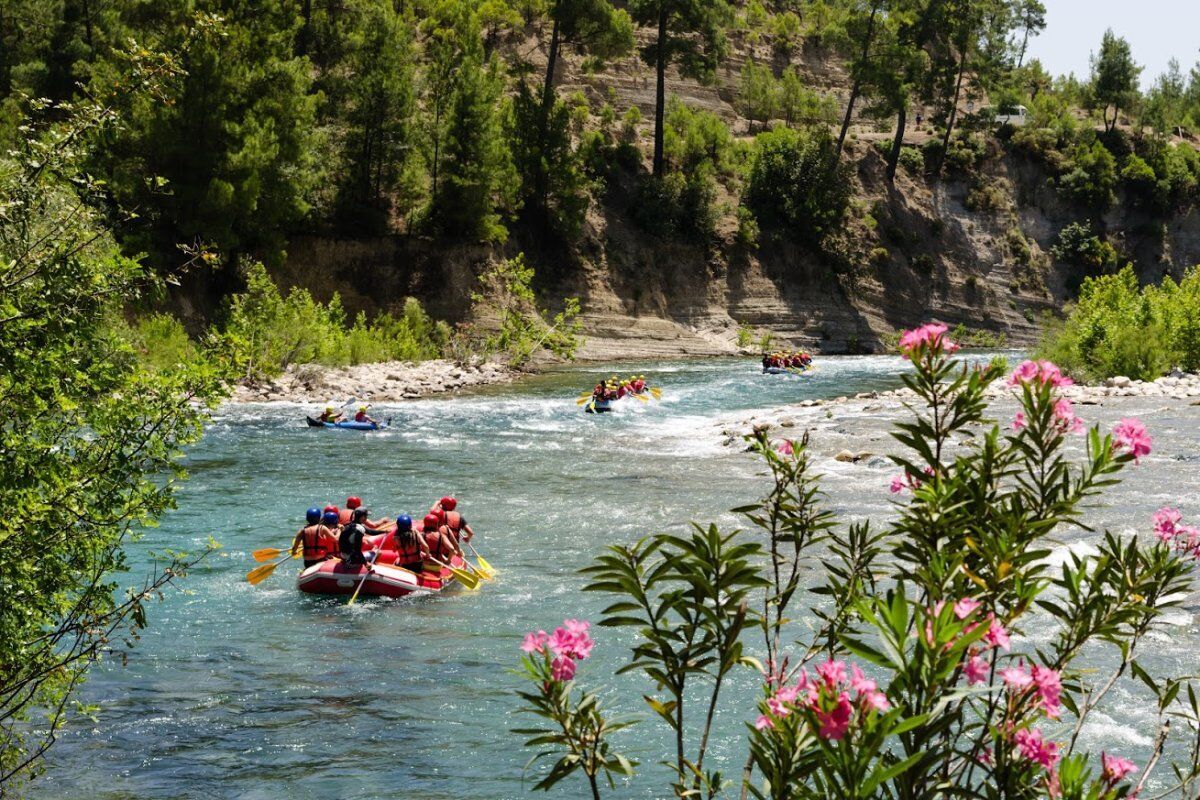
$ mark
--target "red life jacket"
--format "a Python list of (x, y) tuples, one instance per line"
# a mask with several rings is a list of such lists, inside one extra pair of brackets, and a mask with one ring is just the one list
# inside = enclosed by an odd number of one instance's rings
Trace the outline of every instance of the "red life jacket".
[(431, 555), (438, 560), (447, 563), (454, 554), (454, 550), (449, 544), (444, 541), (442, 534), (452, 535), (444, 525), (434, 530), (425, 532), (426, 543)]
[(302, 556), (304, 561), (320, 561), (333, 554), (333, 549), (330, 545), (329, 538), (323, 525), (313, 525), (302, 529), (302, 543), (303, 551)]
[(445, 524), (455, 536), (461, 531), (464, 523), (461, 514), (455, 511), (443, 512), (443, 520)]
[(339, 524), (344, 525), (348, 524), (351, 522), (353, 515), (353, 510), (349, 509), (342, 509), (338, 511), (339, 517)]
[(421, 555), (420, 548), (416, 538), (422, 534), (414, 532), (408, 543), (404, 543), (404, 538), (399, 530), (392, 534), (392, 546), (397, 554), (396, 563), (400, 565), (411, 564), (422, 560)]

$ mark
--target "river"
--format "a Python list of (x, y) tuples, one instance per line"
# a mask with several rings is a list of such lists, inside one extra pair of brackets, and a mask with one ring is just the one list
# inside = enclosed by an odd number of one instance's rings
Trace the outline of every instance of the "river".
[[(761, 376), (754, 361), (732, 359), (578, 366), (453, 398), (415, 401), (373, 410), (392, 419), (393, 429), (371, 434), (307, 429), (296, 405), (225, 406), (187, 460), (190, 479), (181, 489), (179, 508), (133, 549), (133, 577), (145, 572), (152, 550), (198, 547), (211, 535), (224, 547), (150, 611), (151, 623), (125, 667), (113, 658), (95, 669), (82, 695), (100, 706), (97, 723), (70, 725), (49, 758), (47, 774), (29, 789), (33, 797), (150, 798), (514, 798), (528, 795), (536, 773), (522, 774), (529, 755), (507, 730), (533, 721), (513, 714), (517, 647), (524, 631), (555, 626), (565, 617), (596, 618), (605, 598), (581, 592), (580, 569), (609, 544), (696, 521), (738, 525), (730, 510), (764, 492), (763, 470), (741, 448), (723, 446), (714, 419), (791, 402), (896, 387), (907, 363), (895, 357), (824, 357), (807, 377)], [(360, 602), (300, 595), (288, 564), (258, 588), (242, 580), (256, 547), (286, 546), (308, 507), (361, 494), (374, 516), (406, 511), (416, 516), (447, 491), (458, 496), (462, 513), (478, 533), (477, 546), (502, 575), (478, 590), (430, 598)], [(1167, 501), (1199, 514), (1200, 408), (1143, 401), (1141, 411), (1156, 438), (1156, 453), (1089, 519), (1124, 531)], [(835, 463), (817, 439), (831, 507), (845, 518), (885, 517), (892, 509), (886, 481), (893, 471), (880, 457), (859, 465)], [(633, 632), (599, 629), (594, 653), (579, 674), (619, 711), (644, 715), (639, 695), (652, 690), (640, 676), (610, 677), (627, 654)], [(1135, 756), (1149, 748), (1154, 723), (1143, 696), (1118, 692), (1112, 708), (1085, 732), (1088, 743)], [(662, 402), (623, 401), (615, 414), (586, 416), (573, 401), (601, 375), (640, 372), (665, 391)], [(713, 758), (732, 775), (744, 760), (741, 723), (754, 717), (755, 680), (746, 670), (722, 703)], [(828, 435), (871, 449), (887, 437), (877, 413), (841, 418), (832, 406), (809, 414)], [(669, 736), (654, 719), (618, 738), (618, 747), (660, 779)], [(1164, 666), (1194, 667), (1195, 621), (1181, 611), (1151, 657)], [(606, 794), (611, 797), (662, 797), (664, 781), (645, 778)], [(554, 796), (580, 797), (582, 785), (570, 778)]]

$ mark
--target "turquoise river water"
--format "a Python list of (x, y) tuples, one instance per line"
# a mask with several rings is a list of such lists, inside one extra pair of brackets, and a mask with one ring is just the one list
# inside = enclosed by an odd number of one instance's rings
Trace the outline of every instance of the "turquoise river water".
[[(45, 798), (511, 798), (528, 796), (536, 778), (522, 770), (529, 756), (508, 729), (533, 722), (513, 713), (517, 647), (524, 631), (556, 626), (565, 617), (596, 618), (605, 598), (584, 593), (578, 572), (609, 543), (631, 541), (650, 531), (681, 528), (690, 520), (738, 525), (730, 510), (765, 491), (762, 469), (739, 447), (723, 447), (717, 419), (792, 402), (897, 386), (906, 361), (882, 357), (821, 358), (817, 372), (804, 377), (762, 376), (753, 361), (738, 359), (578, 366), (456, 398), (416, 401), (376, 409), (393, 420), (393, 430), (371, 434), (307, 429), (297, 405), (225, 406), (202, 442), (191, 451), (179, 509), (135, 547), (134, 577), (147, 568), (147, 552), (166, 547), (196, 548), (211, 534), (224, 548), (151, 610), (151, 625), (123, 668), (115, 658), (96, 668), (82, 695), (101, 706), (97, 723), (70, 726), (29, 794)], [(255, 547), (286, 546), (308, 507), (361, 494), (374, 515), (421, 512), (446, 491), (456, 493), (481, 550), (503, 574), (478, 590), (422, 599), (372, 600), (348, 608), (344, 598), (318, 598), (297, 593), (289, 564), (256, 589), (243, 581)], [(1093, 519), (1121, 530), (1167, 501), (1197, 508), (1200, 409), (1145, 402), (1142, 415), (1157, 437), (1157, 452)], [(886, 481), (894, 470), (880, 457), (853, 466), (833, 461), (822, 434), (860, 450), (883, 446), (885, 428), (869, 408), (846, 418), (836, 408), (808, 410), (833, 509), (849, 517), (885, 517), (892, 508)], [(594, 654), (579, 674), (619, 711), (644, 715), (640, 696), (654, 688), (637, 674), (612, 679), (612, 670), (625, 659), (633, 633), (600, 629)], [(1149, 747), (1153, 721), (1143, 697), (1117, 695), (1114, 709), (1084, 732), (1089, 743), (1135, 755)], [(661, 798), (668, 734), (654, 719), (619, 737), (619, 748), (642, 763), (647, 775), (606, 794), (611, 797)], [(600, 375), (639, 371), (666, 391), (663, 403), (624, 402), (616, 414), (583, 415), (573, 400)], [(743, 762), (742, 723), (754, 717), (755, 678), (746, 670), (722, 703), (713, 757), (732, 776)], [(1174, 618), (1175, 630), (1156, 645), (1153, 657), (1170, 667), (1195, 662), (1194, 620), (1189, 610)], [(571, 779), (553, 797), (582, 797), (582, 785)]]

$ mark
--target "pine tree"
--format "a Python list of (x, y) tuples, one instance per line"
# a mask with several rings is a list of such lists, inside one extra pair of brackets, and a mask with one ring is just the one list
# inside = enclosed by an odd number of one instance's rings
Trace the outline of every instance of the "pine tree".
[[(1095, 100), (1101, 108), (1106, 132), (1111, 131), (1117, 124), (1121, 108), (1129, 108), (1138, 96), (1137, 84), (1142, 68), (1133, 61), (1130, 45), (1123, 37), (1117, 37), (1110, 28), (1104, 33), (1099, 54), (1092, 57), (1092, 89)], [(1109, 107), (1113, 112), (1111, 122), (1108, 115)]]
[(660, 178), (664, 172), (663, 125), (666, 102), (665, 79), (667, 67), (675, 62), (683, 76), (703, 80), (710, 79), (727, 48), (724, 31), (732, 19), (732, 12), (726, 0), (630, 0), (630, 11), (635, 21), (655, 29), (655, 41), (642, 50), (643, 61), (654, 65), (656, 76), (656, 104), (653, 173)]

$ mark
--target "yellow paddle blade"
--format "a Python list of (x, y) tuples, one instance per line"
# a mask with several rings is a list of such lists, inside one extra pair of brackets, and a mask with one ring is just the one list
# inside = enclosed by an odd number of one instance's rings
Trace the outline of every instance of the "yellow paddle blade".
[(278, 556), (283, 554), (288, 551), (278, 548), (261, 548), (253, 552), (253, 559), (258, 562), (263, 562), (271, 560)]
[(476, 552), (475, 554), (480, 568), (489, 578), (493, 578), (499, 573), (487, 562), (485, 558), (480, 555)]
[(639, 401), (644, 403), (649, 402), (649, 398), (644, 394), (641, 393), (632, 395)]
[(247, 573), (246, 580), (252, 585), (257, 585), (267, 579), (274, 571), (280, 562), (265, 564), (255, 568)]
[(657, 387), (653, 387), (648, 390), (656, 400), (661, 400), (662, 394), (662, 389)]
[(577, 405), (581, 406), (585, 404), (593, 395), (589, 394), (579, 398), (576, 402)]
[(469, 589), (473, 589), (477, 587), (479, 583), (479, 579), (467, 571), (460, 569), (449, 564), (438, 562), (447, 568), (456, 578), (462, 585)]

